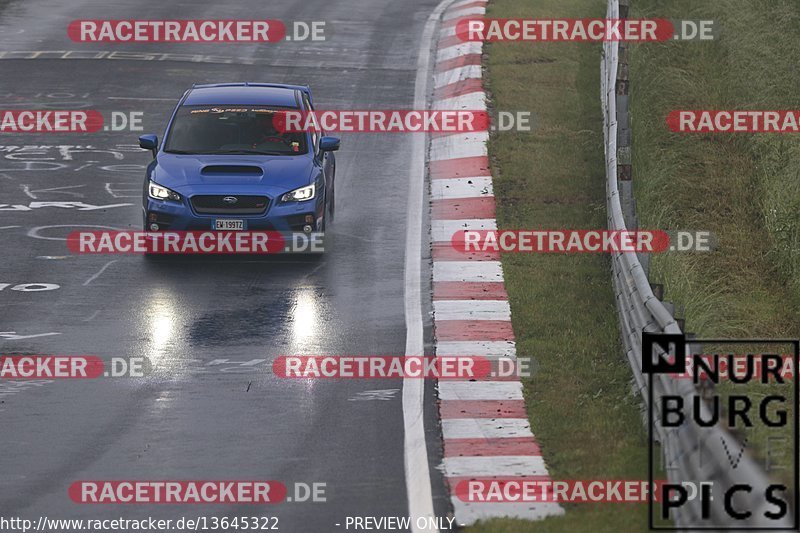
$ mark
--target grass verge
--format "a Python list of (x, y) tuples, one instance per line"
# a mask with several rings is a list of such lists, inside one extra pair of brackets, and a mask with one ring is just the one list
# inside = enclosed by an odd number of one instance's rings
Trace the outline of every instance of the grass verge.
[[(534, 357), (539, 366), (535, 377), (523, 381), (531, 422), (553, 479), (647, 479), (647, 442), (639, 410), (639, 398), (631, 393), (631, 373), (620, 346), (608, 257), (592, 254), (562, 255), (518, 255), (502, 257), (519, 355)], [(500, 43), (489, 45), (487, 87), (498, 111), (532, 111), (537, 119), (534, 133), (507, 133), (494, 135), (489, 145), (500, 229), (581, 229), (606, 227), (602, 123), (599, 83), (600, 46), (586, 43)], [(566, 515), (535, 522), (512, 520), (493, 520), (469, 528), (473, 532), (603, 532), (642, 531), (646, 526), (646, 504), (568, 504)], [(493, 0), (487, 16), (499, 18), (604, 17), (606, 3), (593, 0)]]

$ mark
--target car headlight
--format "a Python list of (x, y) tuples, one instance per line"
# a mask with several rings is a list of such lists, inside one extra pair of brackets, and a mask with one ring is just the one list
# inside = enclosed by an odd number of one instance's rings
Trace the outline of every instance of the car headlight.
[(308, 186), (297, 189), (285, 194), (281, 198), (281, 202), (304, 201), (309, 200), (315, 198), (315, 185), (313, 184)]
[(149, 184), (149, 196), (154, 199), (165, 200), (181, 201), (181, 196), (177, 193), (169, 189), (150, 181)]

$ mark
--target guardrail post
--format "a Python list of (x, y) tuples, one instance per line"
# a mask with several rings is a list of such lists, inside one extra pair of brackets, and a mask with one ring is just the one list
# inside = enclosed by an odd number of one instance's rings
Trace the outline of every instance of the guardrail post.
[(677, 324), (681, 331), (685, 333), (685, 307), (679, 304), (675, 304), (675, 309), (673, 313)]
[[(623, 215), (627, 226), (630, 230), (634, 220), (635, 207), (633, 203), (632, 177), (631, 134), (629, 115), (629, 88), (628, 47), (626, 43), (620, 42), (618, 48), (619, 61), (616, 74), (615, 93), (617, 112), (617, 178)], [(620, 18), (625, 18), (627, 14), (627, 8), (623, 14), (621, 5)]]
[(659, 284), (651, 283), (650, 285), (654, 295), (659, 301), (663, 301), (664, 295), (664, 288), (663, 284)]
[(619, 12), (620, 18), (627, 18), (628, 16), (629, 11), (630, 7), (630, 0), (619, 0)]

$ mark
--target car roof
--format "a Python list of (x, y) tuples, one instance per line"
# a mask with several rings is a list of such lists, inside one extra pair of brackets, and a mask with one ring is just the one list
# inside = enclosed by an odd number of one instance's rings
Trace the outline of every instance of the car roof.
[(194, 86), (189, 92), (182, 105), (263, 105), (298, 108), (296, 92), (297, 88), (292, 86), (240, 83), (235, 84), (223, 84)]

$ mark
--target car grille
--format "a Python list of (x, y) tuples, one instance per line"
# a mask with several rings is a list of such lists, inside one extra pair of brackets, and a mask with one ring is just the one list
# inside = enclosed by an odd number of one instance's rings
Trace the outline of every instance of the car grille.
[[(270, 198), (263, 196), (237, 195), (198, 195), (191, 198), (192, 205), (195, 211), (200, 214), (252, 215), (265, 213), (269, 206)], [(235, 198), (236, 202), (225, 201), (226, 198)]]

